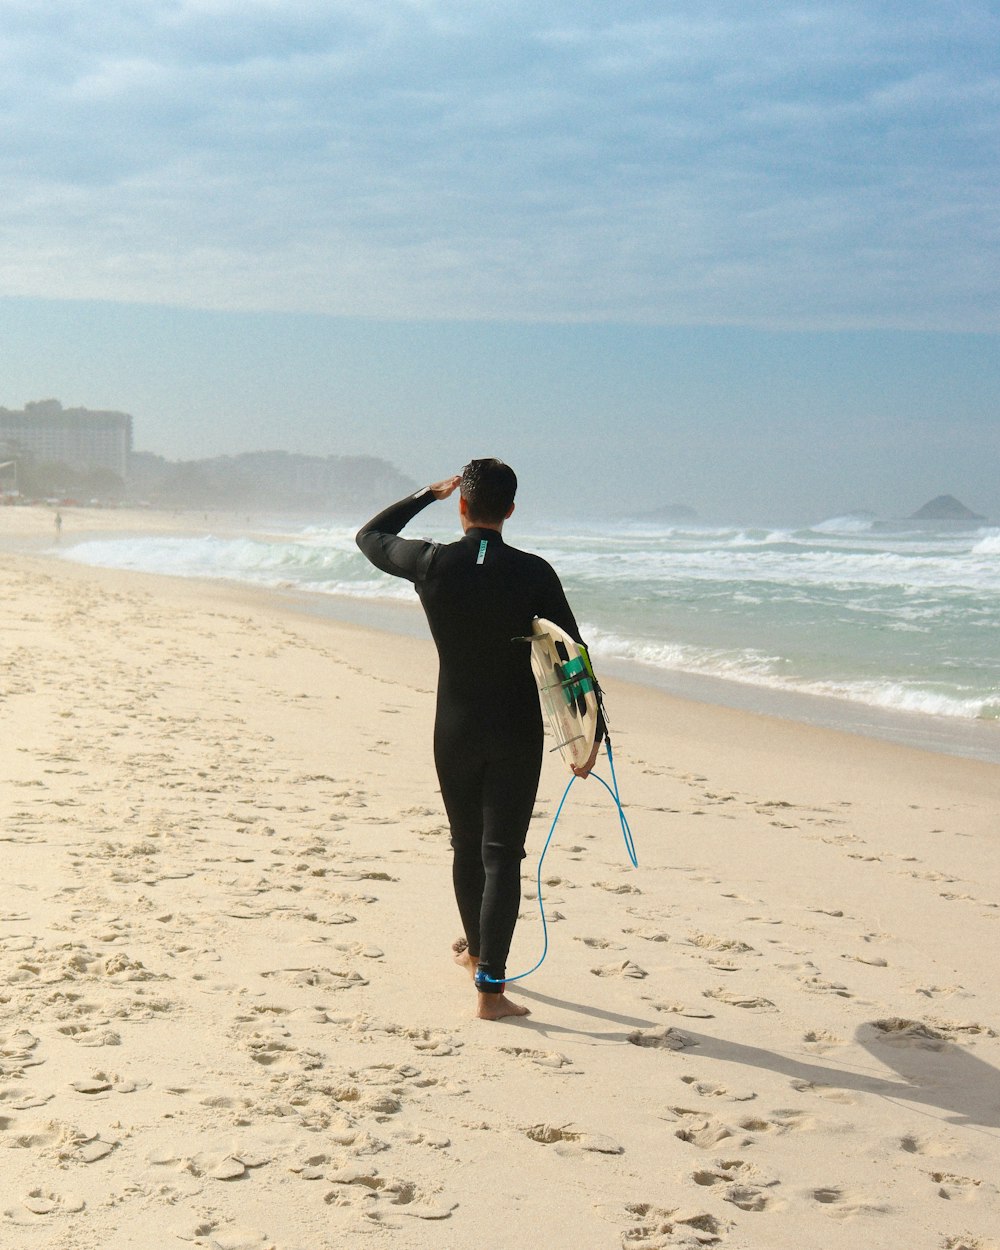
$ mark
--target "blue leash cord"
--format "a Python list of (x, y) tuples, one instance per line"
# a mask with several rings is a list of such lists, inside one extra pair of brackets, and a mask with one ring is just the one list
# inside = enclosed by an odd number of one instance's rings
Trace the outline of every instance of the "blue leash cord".
[[(541, 956), (533, 967), (522, 973), (504, 978), (505, 983), (523, 979), (535, 972), (545, 960), (548, 950), (548, 931), (542, 896), (542, 867), (562, 811), (571, 790), (578, 777), (574, 774), (567, 785), (560, 801), (539, 859), (536, 878), (538, 902), (543, 931), (543, 948)], [(639, 867), (630, 826), (621, 804), (610, 739), (605, 737), (605, 747), (610, 767), (613, 788), (598, 774), (591, 772), (590, 776), (600, 782), (609, 793), (617, 809), (627, 853), (633, 867)]]

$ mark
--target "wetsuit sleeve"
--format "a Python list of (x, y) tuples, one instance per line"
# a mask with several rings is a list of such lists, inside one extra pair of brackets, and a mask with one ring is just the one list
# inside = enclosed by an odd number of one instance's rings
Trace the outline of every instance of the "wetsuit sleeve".
[(424, 488), (385, 509), (365, 524), (356, 535), (357, 545), (369, 561), (383, 572), (415, 582), (421, 581), (426, 576), (439, 545), (427, 540), (404, 539), (398, 536), (400, 530), (435, 499), (429, 488)]

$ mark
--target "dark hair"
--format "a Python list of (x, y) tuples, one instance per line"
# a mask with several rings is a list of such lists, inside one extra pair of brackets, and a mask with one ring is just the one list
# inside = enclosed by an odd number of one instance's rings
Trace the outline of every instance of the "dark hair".
[(499, 526), (508, 515), (513, 504), (517, 486), (517, 479), (513, 470), (505, 463), (495, 458), (471, 460), (463, 469), (460, 486), (461, 494), (466, 501), (470, 521)]

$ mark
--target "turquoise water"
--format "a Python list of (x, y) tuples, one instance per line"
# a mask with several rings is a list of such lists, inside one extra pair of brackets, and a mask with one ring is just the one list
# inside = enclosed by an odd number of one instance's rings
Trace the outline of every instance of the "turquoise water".
[[(855, 705), (960, 721), (1000, 722), (1000, 528), (954, 528), (880, 524), (867, 518), (843, 517), (802, 529), (716, 527), (564, 526), (508, 527), (507, 539), (550, 559), (559, 572), (596, 659), (628, 663), (641, 680), (697, 675), (736, 684), (745, 692), (770, 690), (844, 701)], [(245, 534), (90, 539), (62, 552), (67, 558), (93, 564), (264, 585), (352, 603), (355, 620), (384, 603), (413, 603), (411, 586), (373, 571), (354, 546), (352, 525), (259, 522)], [(435, 528), (419, 516), (406, 533), (450, 541), (455, 528)]]

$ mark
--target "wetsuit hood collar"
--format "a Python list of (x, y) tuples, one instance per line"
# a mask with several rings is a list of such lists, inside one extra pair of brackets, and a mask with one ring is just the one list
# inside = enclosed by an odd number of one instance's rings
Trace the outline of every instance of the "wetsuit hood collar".
[(498, 542), (504, 542), (501, 531), (487, 527), (472, 526), (465, 531), (464, 538), (477, 541)]

